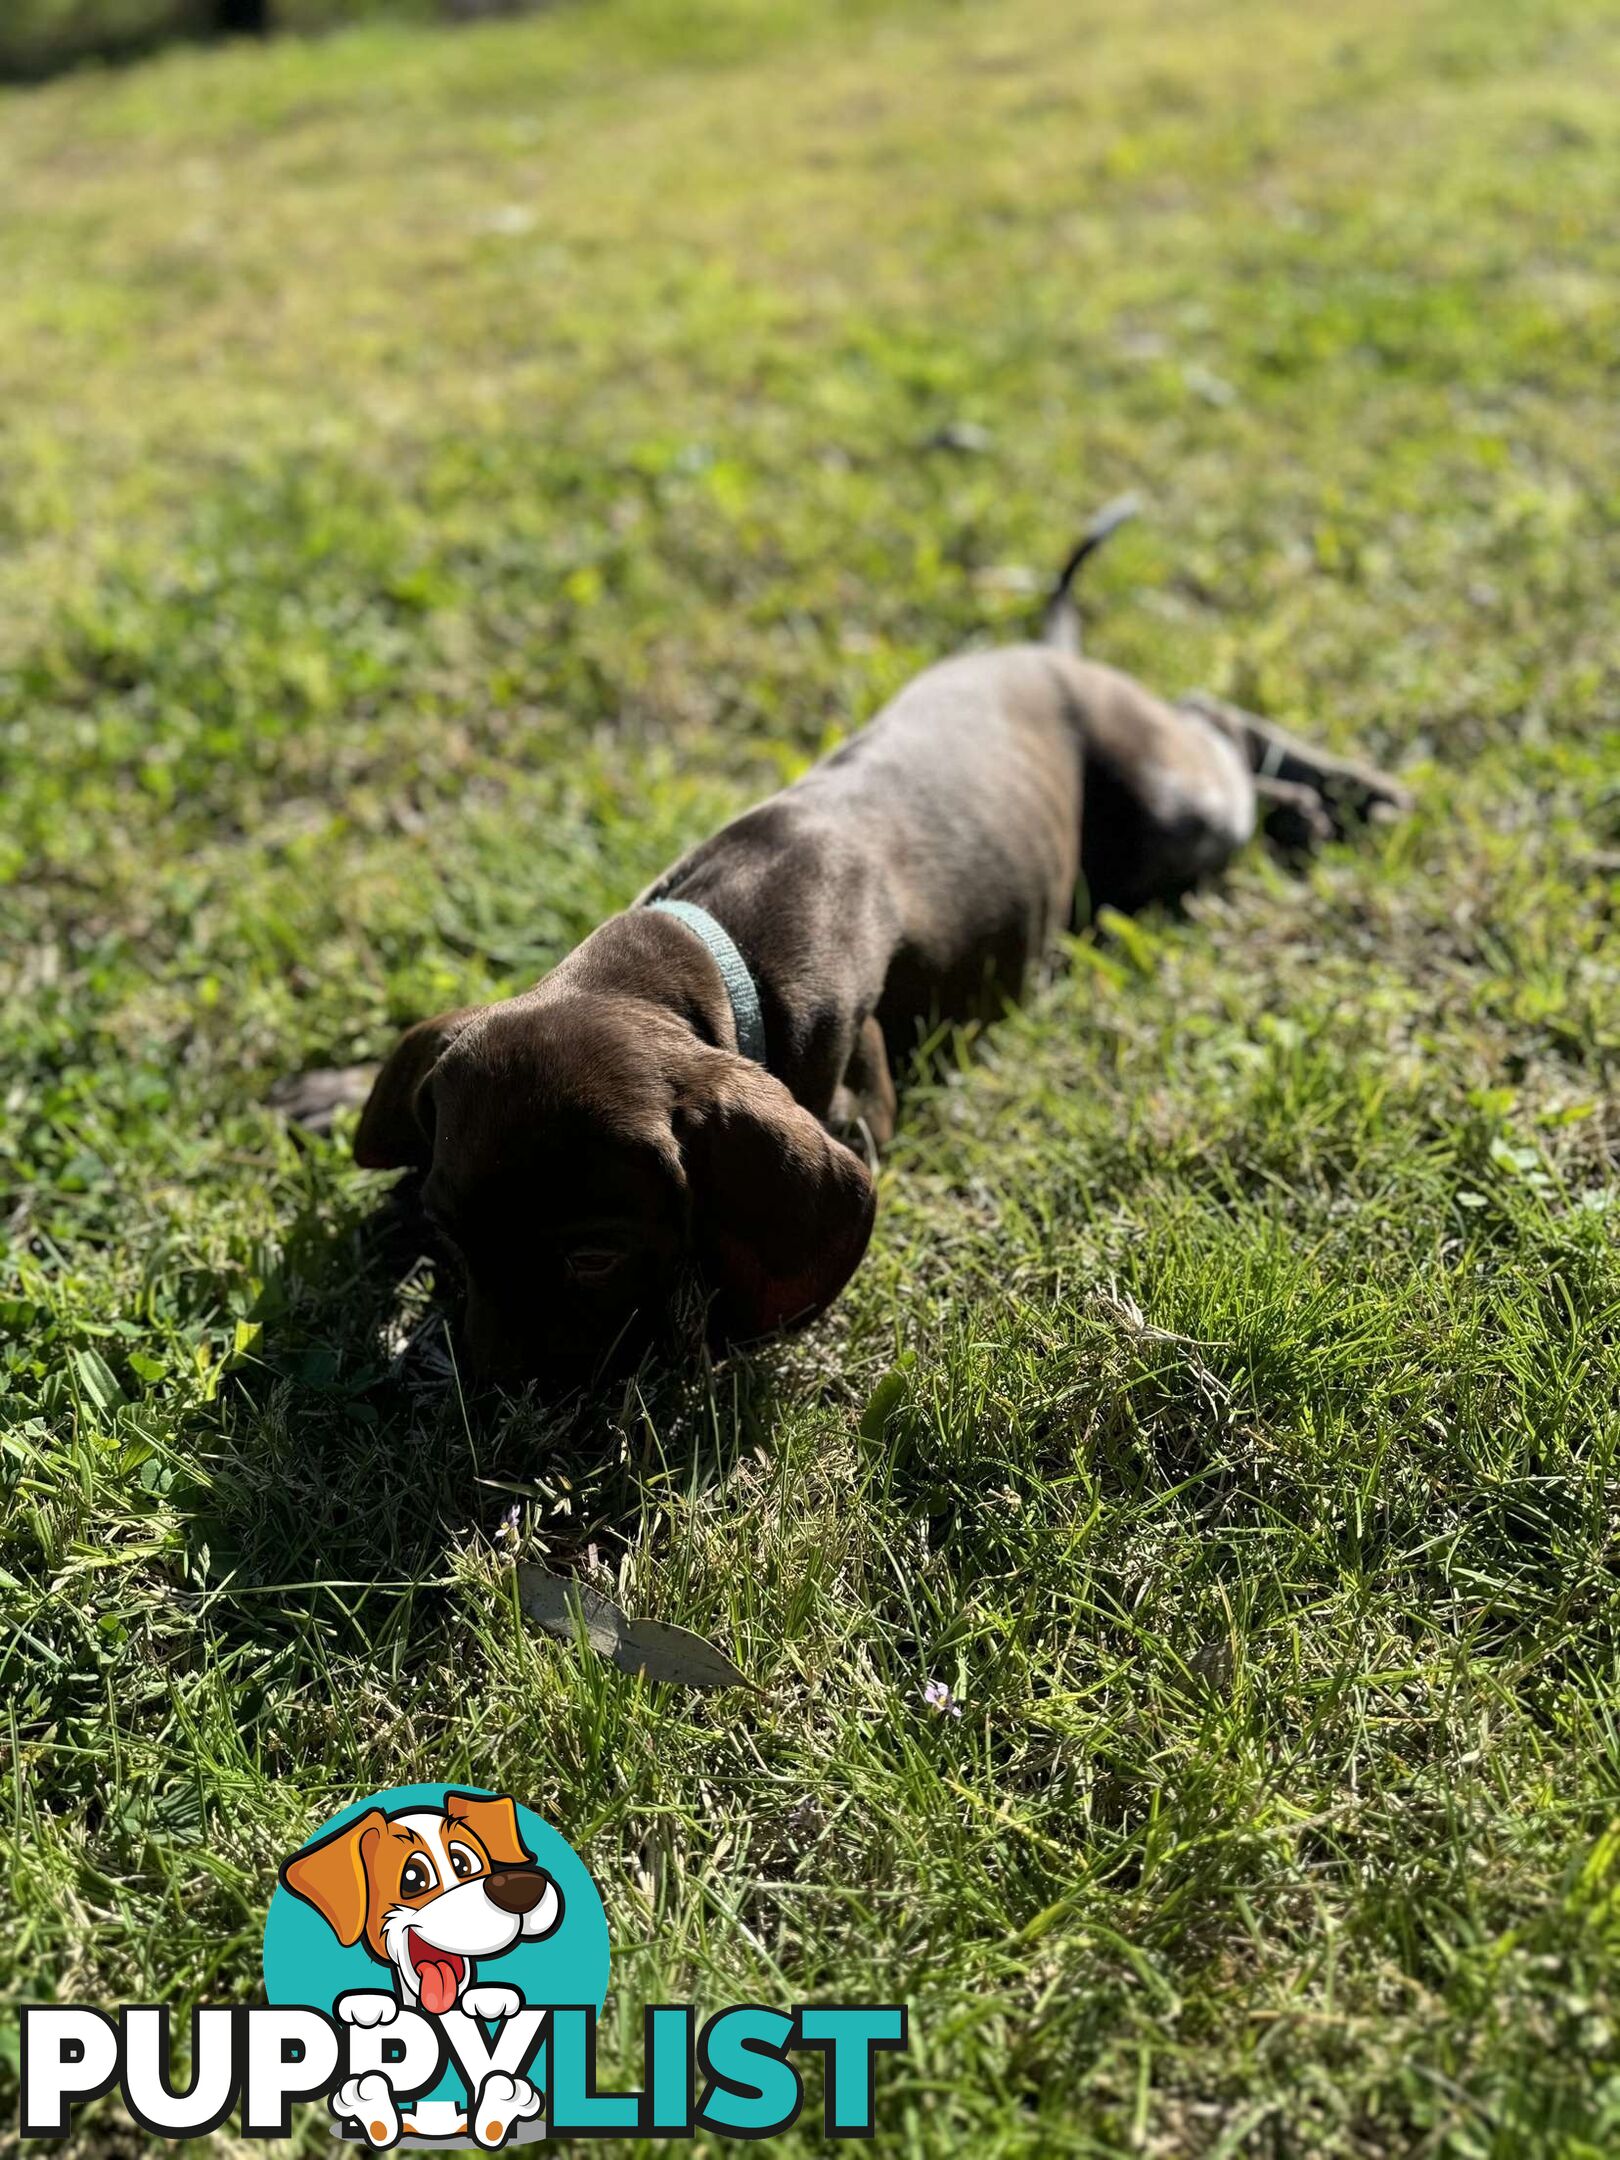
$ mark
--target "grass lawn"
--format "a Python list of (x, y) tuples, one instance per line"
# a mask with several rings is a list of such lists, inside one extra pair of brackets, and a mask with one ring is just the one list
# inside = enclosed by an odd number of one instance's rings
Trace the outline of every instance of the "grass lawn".
[[(419, 1777), (509, 1786), (568, 1833), (604, 1884), (617, 1952), (603, 2071), (633, 2060), (645, 2000), (908, 1999), (913, 2044), (880, 2066), (881, 2150), (917, 2154), (1599, 2155), (1620, 2141), (1620, 1249), (1620, 638), (1620, 14), (1569, 0), (878, 3), (582, 1), (534, 21), (455, 32), (408, 26), (163, 60), (0, 97), (0, 1388), (7, 1913), (0, 1994), (106, 2002), (250, 1999), (275, 1866), (341, 1803)], [(1127, 484), (1152, 498), (1089, 585), (1092, 649), (1170, 690), (1200, 683), (1400, 770), (1422, 793), (1411, 824), (1294, 877), (1259, 853), (1188, 911), (1082, 936), (1042, 994), (909, 1098), (869, 1260), (831, 1318), (791, 1346), (569, 1408), (461, 1402), (430, 1293), (366, 1227), (385, 1182), (292, 1137), (263, 1101), (281, 1075), (381, 1054), (408, 1019), (525, 985), (692, 838), (808, 762), (928, 659), (1015, 632), (1084, 513)], [(651, 1690), (521, 1620), (513, 1556), (539, 1559), (722, 1644), (759, 1692)], [(107, 2104), (75, 2150), (141, 2148)]]

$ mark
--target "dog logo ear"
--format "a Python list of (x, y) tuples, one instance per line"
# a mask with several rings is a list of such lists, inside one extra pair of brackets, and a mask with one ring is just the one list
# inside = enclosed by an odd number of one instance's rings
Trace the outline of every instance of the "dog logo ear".
[(411, 1167), (425, 1170), (431, 1165), (433, 1140), (431, 1120), (421, 1088), (441, 1054), (479, 1008), (463, 1008), (419, 1022), (406, 1032), (379, 1072), (361, 1116), (354, 1142), (354, 1158), (361, 1167), (375, 1169)]
[(702, 1055), (690, 1078), (676, 1117), (701, 1257), (716, 1299), (715, 1316), (723, 1336), (743, 1341), (811, 1320), (824, 1309), (845, 1285), (866, 1249), (875, 1216), (875, 1186), (863, 1161), (831, 1137), (780, 1081), (740, 1056), (716, 1050)]
[(507, 1796), (487, 1797), (470, 1793), (446, 1790), (443, 1807), (450, 1821), (464, 1823), (478, 1839), (495, 1868), (514, 1868), (533, 1865), (533, 1858), (522, 1842), (514, 1802)]
[(280, 1872), (285, 1887), (323, 1915), (344, 1948), (352, 1947), (364, 1932), (368, 1908), (367, 1853), (387, 1821), (380, 1810), (374, 1807), (290, 1859)]

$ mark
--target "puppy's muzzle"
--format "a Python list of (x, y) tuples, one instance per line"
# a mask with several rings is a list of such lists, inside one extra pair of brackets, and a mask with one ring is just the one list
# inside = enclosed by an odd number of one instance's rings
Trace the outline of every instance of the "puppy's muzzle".
[(491, 1872), (485, 1886), (488, 1899), (501, 1910), (512, 1915), (526, 1915), (539, 1905), (547, 1890), (547, 1879), (543, 1873), (530, 1869), (510, 1869)]

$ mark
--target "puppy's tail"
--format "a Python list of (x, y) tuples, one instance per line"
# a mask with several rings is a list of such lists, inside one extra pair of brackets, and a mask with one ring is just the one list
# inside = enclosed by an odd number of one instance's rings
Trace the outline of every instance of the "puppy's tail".
[(1045, 606), (1042, 621), (1042, 638), (1045, 643), (1076, 657), (1082, 650), (1080, 619), (1072, 588), (1079, 571), (1088, 558), (1123, 524), (1136, 515), (1141, 507), (1139, 496), (1129, 492), (1109, 502), (1088, 523), (1056, 579)]

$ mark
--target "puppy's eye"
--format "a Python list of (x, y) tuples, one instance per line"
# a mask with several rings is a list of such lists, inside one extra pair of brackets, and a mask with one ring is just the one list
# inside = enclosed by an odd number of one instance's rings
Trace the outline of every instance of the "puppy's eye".
[(451, 1844), (449, 1851), (452, 1869), (458, 1879), (467, 1879), (482, 1872), (481, 1865), (476, 1855), (465, 1845), (458, 1842)]
[(429, 1863), (422, 1856), (414, 1856), (406, 1863), (401, 1876), (401, 1894), (408, 1898), (418, 1896), (436, 1887), (437, 1879)]
[(566, 1265), (574, 1279), (584, 1285), (593, 1286), (605, 1283), (621, 1265), (625, 1256), (619, 1249), (582, 1247), (571, 1251), (566, 1257)]

